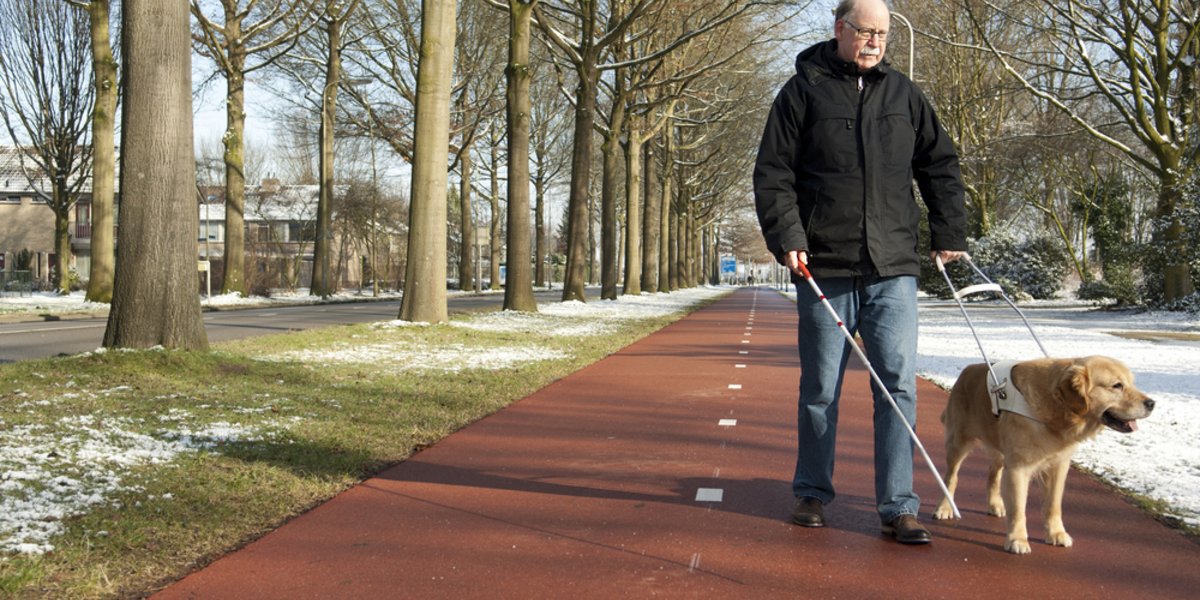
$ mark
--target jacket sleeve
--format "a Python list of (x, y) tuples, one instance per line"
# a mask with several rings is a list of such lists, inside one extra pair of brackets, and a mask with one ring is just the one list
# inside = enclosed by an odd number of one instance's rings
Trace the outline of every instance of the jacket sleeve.
[(799, 137), (799, 124), (802, 120), (803, 108), (799, 95), (794, 93), (794, 79), (780, 91), (772, 105), (758, 151), (753, 177), (756, 210), (760, 226), (768, 248), (782, 264), (785, 253), (794, 250), (808, 251), (807, 240), (797, 204), (796, 177), (794, 170), (794, 158)]
[(932, 107), (918, 89), (914, 85), (914, 92), (917, 142), (912, 165), (914, 177), (928, 210), (928, 217), (931, 235), (931, 250), (967, 250), (966, 227), (965, 192), (957, 153), (951, 138), (940, 124)]

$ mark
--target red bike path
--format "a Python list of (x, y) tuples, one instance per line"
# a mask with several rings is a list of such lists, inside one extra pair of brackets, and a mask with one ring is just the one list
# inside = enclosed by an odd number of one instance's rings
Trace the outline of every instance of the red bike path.
[[(935, 535), (932, 545), (904, 547), (881, 535), (873, 504), (870, 377), (853, 361), (843, 391), (836, 477), (839, 497), (826, 508), (827, 528), (809, 529), (789, 524), (798, 369), (794, 304), (767, 288), (744, 288), (470, 426), (157, 593), (153, 598), (732, 598), (1195, 598), (1200, 596), (1200, 545), (1169, 529), (1088, 476), (1073, 471), (1067, 482), (1064, 519), (1076, 545), (1067, 549), (1041, 544), (1041, 522), (1031, 520), (1032, 555), (1016, 556), (1003, 552), (1004, 521), (985, 515), (985, 458), (977, 452), (964, 465), (958, 500), (964, 519), (946, 524), (928, 517), (941, 493), (918, 454), (916, 486), (922, 497), (922, 519)], [(921, 380), (917, 433), (943, 470), (940, 415), (948, 394)], [(1037, 516), (1041, 496), (1034, 487), (1030, 513)]]

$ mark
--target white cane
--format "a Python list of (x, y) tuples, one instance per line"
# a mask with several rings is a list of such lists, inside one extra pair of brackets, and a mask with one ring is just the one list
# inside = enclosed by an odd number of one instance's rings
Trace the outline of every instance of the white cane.
[(846, 326), (819, 287), (803, 262), (797, 262), (800, 271), (829, 314), (835, 319), (841, 332), (858, 357), (866, 367), (877, 388), (881, 390), (893, 409), (904, 424), (911, 438), (923, 457), (949, 504), (956, 519), (961, 519), (961, 515), (943, 479), (917, 436), (915, 431), (878, 375)]

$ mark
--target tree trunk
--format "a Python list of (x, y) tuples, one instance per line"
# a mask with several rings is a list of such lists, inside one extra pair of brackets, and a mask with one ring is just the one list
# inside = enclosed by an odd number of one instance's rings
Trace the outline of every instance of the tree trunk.
[[(224, 265), (222, 294), (237, 292), (246, 295), (245, 276), (245, 255), (244, 217), (245, 199), (244, 155), (245, 96), (244, 91), (244, 72), (246, 53), (242, 45), (236, 45), (228, 52), (233, 71), (227, 76), (227, 129), (223, 140), (225, 149), (223, 158), (226, 168), (226, 203)], [(240, 20), (232, 11), (237, 8), (227, 6), (226, 19), (226, 39), (241, 40)]]
[(1168, 225), (1155, 233), (1156, 245), (1164, 248), (1165, 263), (1163, 267), (1163, 300), (1167, 303), (1178, 301), (1192, 295), (1195, 291), (1191, 277), (1189, 265), (1185, 258), (1190, 254), (1184, 246), (1184, 227), (1179, 218), (1176, 209), (1183, 195), (1178, 182), (1169, 178), (1164, 178), (1156, 210), (1156, 216), (1167, 221)]
[(328, 22), (327, 36), (328, 52), (321, 107), (319, 163), (319, 193), (316, 220), (316, 237), (314, 245), (314, 262), (310, 294), (327, 298), (338, 288), (331, 279), (330, 266), (333, 237), (333, 230), (331, 221), (334, 185), (334, 140), (337, 88), (340, 77), (340, 21), (335, 19)]
[(534, 283), (535, 287), (543, 287), (547, 285), (546, 277), (547, 233), (545, 203), (545, 186), (540, 175), (534, 183), (535, 193), (535, 256)]
[(500, 273), (502, 246), (502, 233), (503, 223), (499, 192), (499, 172), (500, 166), (499, 145), (500, 141), (494, 132), (490, 145), (490, 195), (489, 199), (490, 207), (489, 236), (489, 287), (492, 291), (501, 289)]
[(399, 318), (406, 321), (443, 322), (448, 319), (446, 296), (446, 231), (448, 179), (446, 175), (446, 150), (449, 145), (449, 114), (455, 35), (455, 0), (422, 0), (421, 52), (418, 64), (414, 159), (412, 173), (412, 193), (407, 267)]
[[(601, 185), (601, 299), (615, 300), (617, 296), (616, 287), (618, 276), (617, 216), (616, 195), (618, 184), (620, 156), (619, 130), (612, 130), (602, 145), (602, 157), (603, 161)], [(614, 117), (610, 126), (618, 120), (616, 114), (621, 109), (614, 109)]]
[(641, 279), (641, 291), (653, 293), (659, 291), (658, 281), (659, 247), (661, 236), (661, 186), (657, 185), (658, 181), (657, 163), (653, 154), (653, 143), (644, 151), (645, 161), (645, 169), (644, 178), (645, 182)]
[(464, 143), (464, 150), (460, 157), (460, 220), (461, 236), (459, 270), (459, 290), (466, 291), (474, 289), (474, 270), (476, 239), (475, 222), (473, 217), (471, 177), (473, 165), (469, 148), (471, 141), (467, 139)]
[(196, 235), (200, 222), (195, 200), (190, 28), (187, 3), (152, 0), (125, 0), (122, 11), (124, 76), (121, 170), (122, 211), (121, 242), (116, 264), (113, 300), (103, 344), (107, 347), (205, 349), (208, 345), (197, 292)]
[(687, 264), (690, 275), (688, 287), (695, 287), (701, 284), (703, 279), (703, 260), (704, 246), (702, 238), (702, 233), (699, 227), (695, 213), (690, 212), (688, 222), (688, 233), (690, 242), (689, 251), (687, 254)]
[(658, 282), (657, 292), (669, 292), (675, 288), (671, 274), (673, 261), (672, 249), (675, 245), (671, 234), (673, 230), (672, 209), (673, 203), (674, 161), (674, 131), (673, 118), (668, 118), (664, 139), (665, 151), (663, 160), (661, 201), (660, 206), (660, 228)]
[(670, 291), (674, 291), (680, 288), (680, 282), (679, 257), (682, 246), (681, 241), (682, 236), (681, 225), (681, 218), (678, 210), (672, 210), (670, 214), (670, 229), (668, 249), (668, 283)]
[(626, 205), (625, 268), (623, 294), (641, 294), (642, 210), (642, 147), (641, 132), (636, 126), (631, 126), (626, 147)]
[(597, 17), (597, 0), (582, 0), (580, 36), (581, 44), (580, 60), (576, 65), (578, 79), (576, 96), (570, 188), (568, 204), (567, 250), (562, 301), (572, 300), (585, 301), (585, 267), (590, 259), (588, 255), (590, 221), (589, 198), (593, 121), (598, 85), (599, 71), (597, 67), (598, 53), (594, 43)]
[(592, 121), (595, 107), (597, 69), (592, 68), (580, 68), (575, 115), (570, 191), (568, 203), (567, 256), (564, 277), (563, 301), (577, 300), (586, 301), (584, 290), (587, 276), (584, 270), (589, 260), (589, 196), (593, 125)]
[(91, 262), (86, 300), (94, 302), (111, 302), (114, 278), (114, 230), (115, 120), (117, 97), (117, 68), (110, 41), (110, 0), (91, 0), (88, 9), (90, 19), (95, 92), (95, 102), (92, 113), (93, 162), (92, 192)]
[(588, 208), (587, 213), (588, 216), (584, 224), (584, 230), (587, 237), (587, 251), (586, 258), (587, 270), (586, 275), (588, 284), (593, 285), (598, 283), (599, 268), (597, 267), (598, 245), (596, 234), (597, 229), (595, 215), (597, 211), (596, 208), (596, 199), (594, 195), (589, 194), (587, 201)]
[(70, 277), (69, 268), (71, 252), (69, 228), (70, 220), (70, 212), (76, 203), (67, 201), (68, 193), (64, 186), (57, 181), (53, 183), (52, 195), (54, 196), (55, 233), (54, 237), (56, 274), (54, 282), (57, 290), (61, 295), (68, 295), (70, 291)]
[(530, 258), (531, 248), (530, 203), (529, 191), (530, 183), (530, 87), (529, 50), (531, 39), (531, 19), (533, 2), (509, 0), (510, 26), (509, 61), (507, 70), (508, 170), (508, 229), (504, 309), (536, 312), (537, 304), (533, 294)]

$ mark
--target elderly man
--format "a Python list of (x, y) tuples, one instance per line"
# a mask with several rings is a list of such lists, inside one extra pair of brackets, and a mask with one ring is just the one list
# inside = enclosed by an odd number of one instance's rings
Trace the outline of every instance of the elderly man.
[[(791, 520), (800, 526), (823, 527), (823, 506), (834, 500), (833, 474), (839, 396), (850, 349), (838, 327), (803, 280), (799, 264), (805, 264), (849, 330), (861, 336), (867, 356), (907, 420), (915, 426), (916, 392), (918, 233), (921, 210), (914, 199), (913, 180), (917, 182), (928, 213), (932, 242), (931, 254), (951, 263), (966, 249), (963, 188), (956, 151), (927, 100), (914, 83), (884, 62), (891, 13), (883, 0), (843, 0), (835, 10), (834, 38), (803, 50), (796, 59), (796, 73), (779, 92), (771, 108), (758, 153), (754, 177), (756, 208), (767, 246), (792, 273), (797, 289), (798, 341), (801, 370), (798, 415), (798, 457), (792, 487), (797, 500)], [(932, 535), (917, 520), (920, 501), (913, 489), (913, 440), (881, 390), (874, 388), (875, 494), (883, 533), (905, 544), (929, 544)]]

